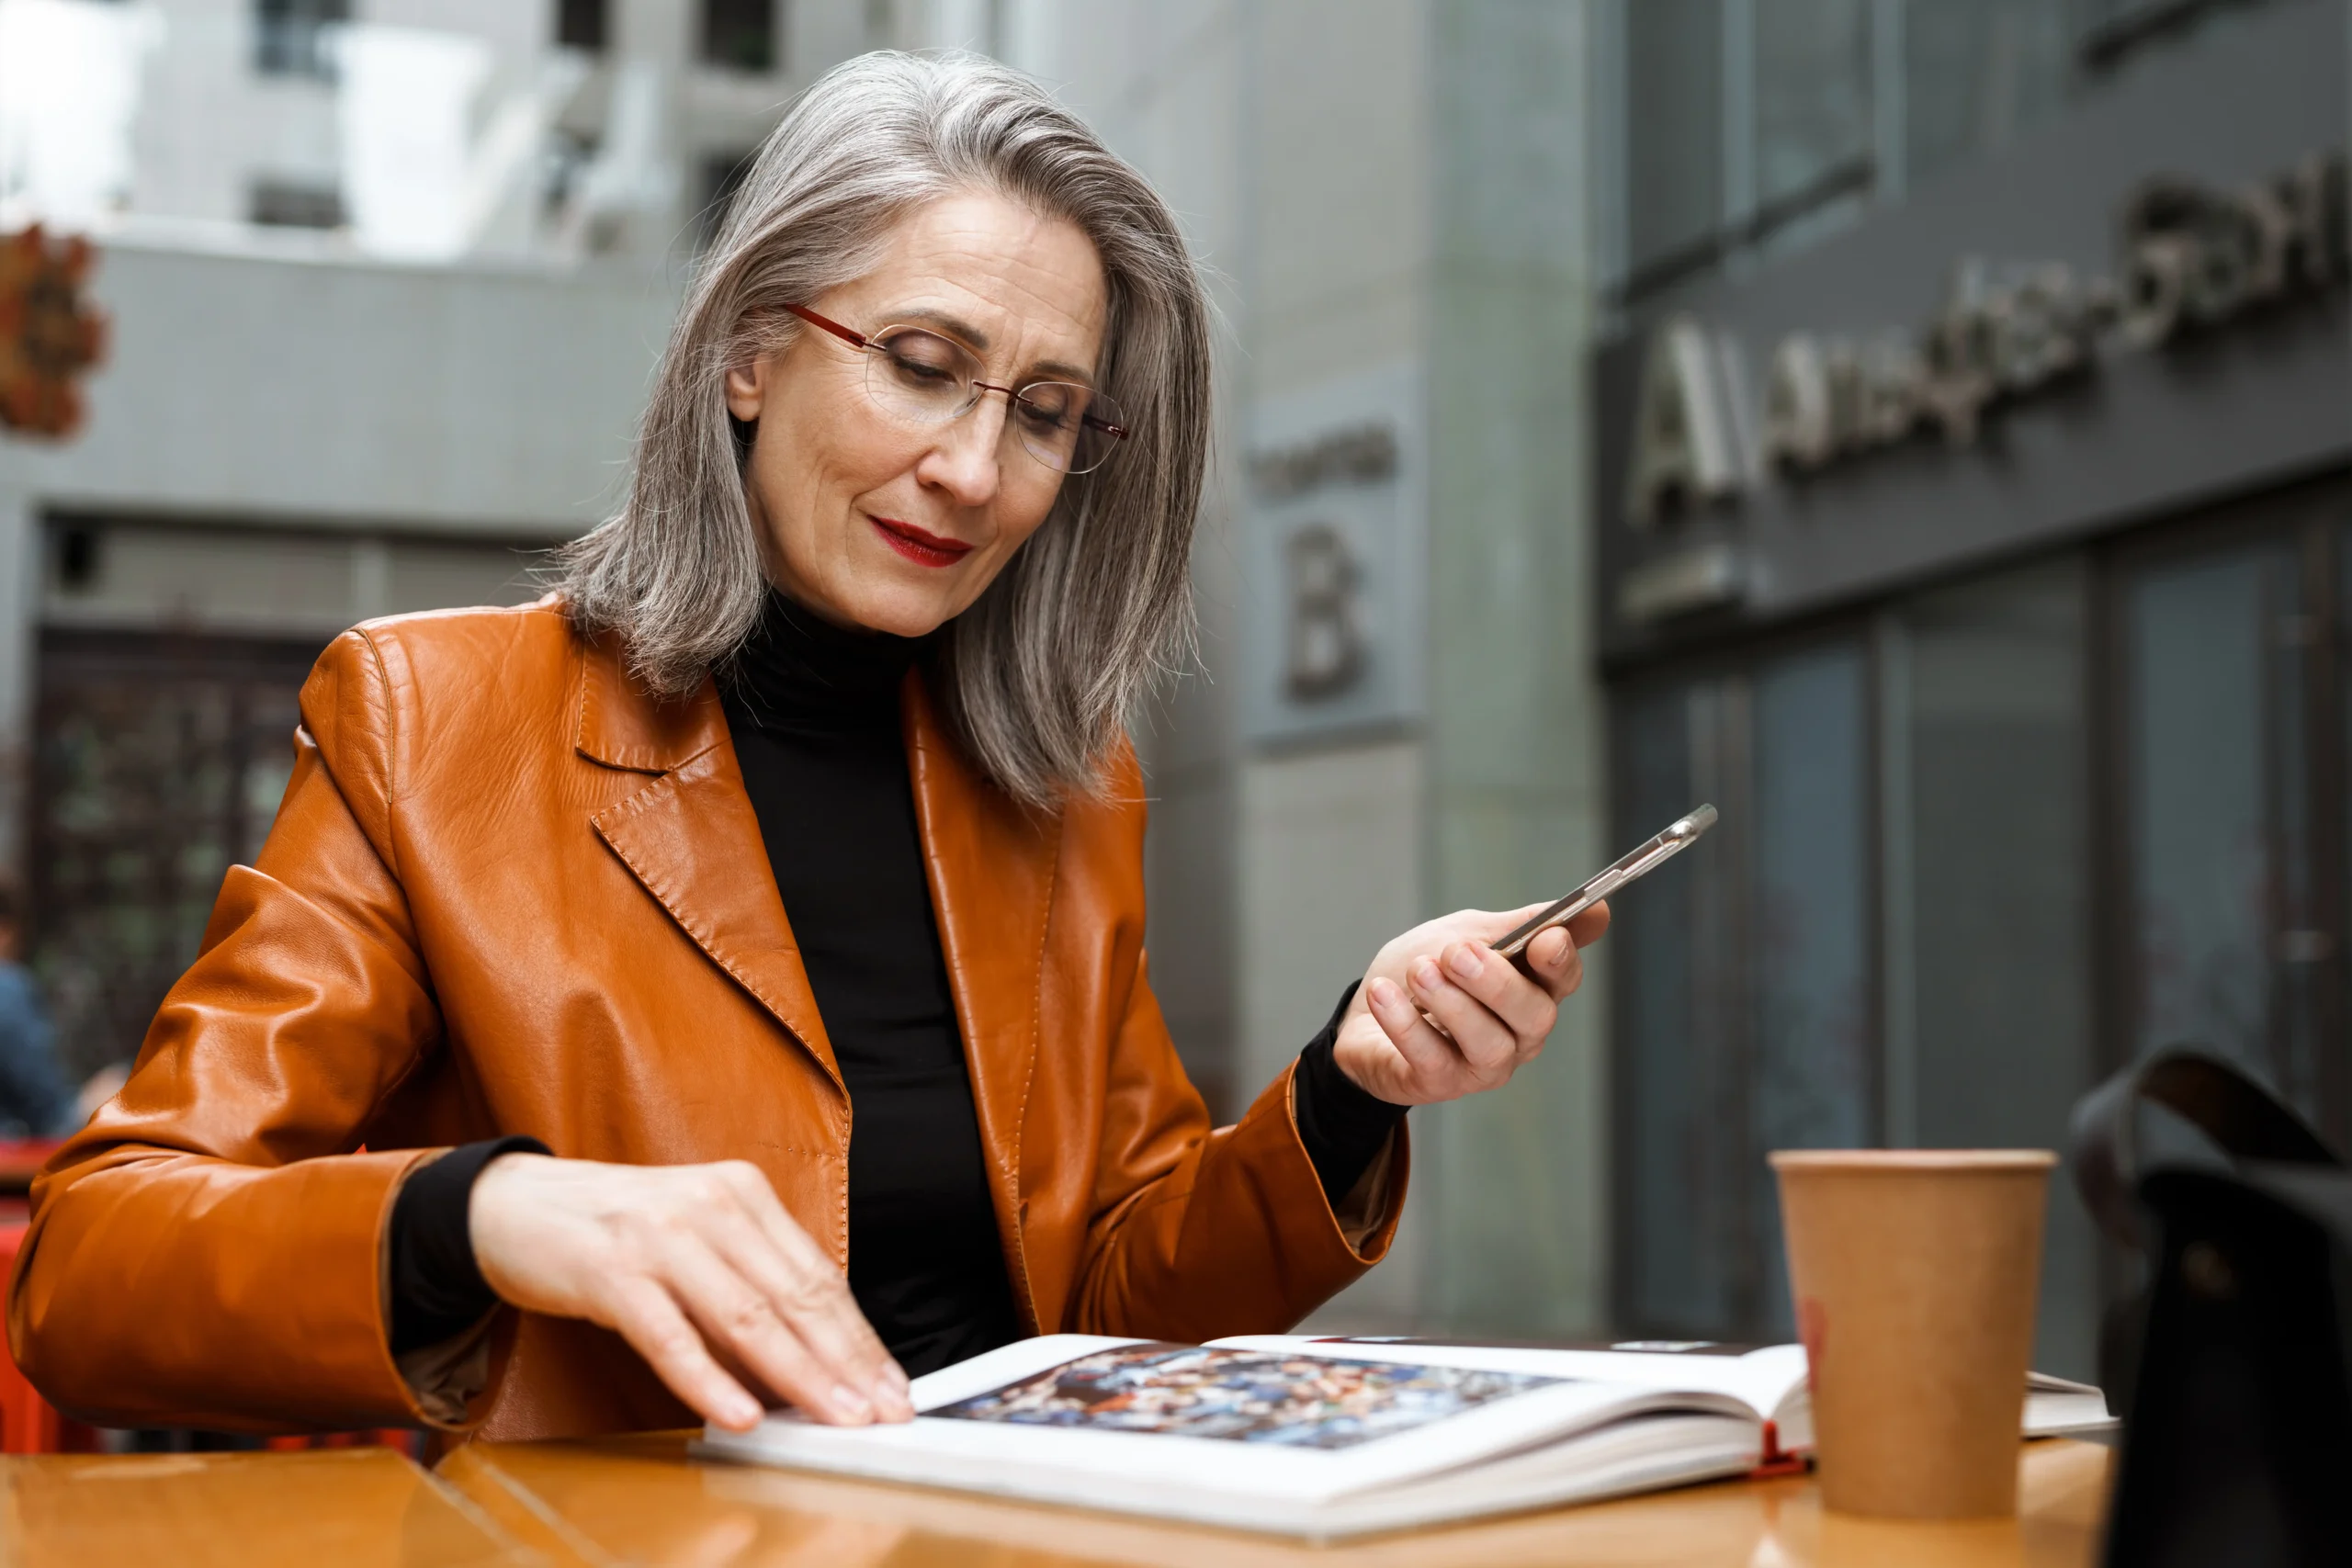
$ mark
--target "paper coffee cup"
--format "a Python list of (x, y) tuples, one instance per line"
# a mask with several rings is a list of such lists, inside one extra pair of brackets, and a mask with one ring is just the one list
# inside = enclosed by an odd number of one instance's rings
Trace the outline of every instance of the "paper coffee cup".
[(1825, 1507), (1855, 1514), (1922, 1518), (1984, 1517), (2015, 1514), (2022, 1409), (2032, 1343), (2048, 1177), (2056, 1156), (2048, 1151), (1872, 1150), (1773, 1152), (1796, 1321), (1808, 1353), (1816, 1458)]

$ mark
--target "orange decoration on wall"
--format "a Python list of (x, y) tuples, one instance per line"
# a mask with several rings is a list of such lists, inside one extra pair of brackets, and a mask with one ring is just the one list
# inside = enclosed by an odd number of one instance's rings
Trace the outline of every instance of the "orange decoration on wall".
[(85, 409), (76, 380), (103, 355), (107, 322), (84, 299), (83, 288), (95, 258), (88, 242), (77, 236), (51, 244), (38, 223), (14, 235), (0, 236), (0, 425), (42, 436), (62, 439), (80, 426)]

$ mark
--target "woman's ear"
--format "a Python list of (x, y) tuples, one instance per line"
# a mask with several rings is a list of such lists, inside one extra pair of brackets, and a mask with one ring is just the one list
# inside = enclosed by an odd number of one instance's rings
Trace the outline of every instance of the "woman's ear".
[(729, 412), (738, 422), (755, 423), (763, 411), (765, 393), (771, 375), (771, 356), (761, 355), (729, 368), (726, 376), (726, 394)]

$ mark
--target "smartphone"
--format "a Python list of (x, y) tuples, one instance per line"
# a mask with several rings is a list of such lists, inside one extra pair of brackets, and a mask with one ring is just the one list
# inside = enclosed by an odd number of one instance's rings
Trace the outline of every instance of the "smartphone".
[(1566, 921), (1656, 868), (1705, 833), (1716, 821), (1718, 814), (1713, 806), (1702, 804), (1494, 943), (1495, 951), (1525, 970), (1524, 952), (1529, 942), (1542, 931)]

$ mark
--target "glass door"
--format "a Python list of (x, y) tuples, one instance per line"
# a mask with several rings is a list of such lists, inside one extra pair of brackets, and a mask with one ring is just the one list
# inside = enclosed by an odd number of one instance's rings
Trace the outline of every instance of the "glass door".
[[(1684, 1337), (1787, 1337), (1789, 1317), (1768, 1151), (1811, 1145), (2065, 1147), (2071, 1108), (2107, 1071), (2174, 1043), (2222, 1051), (2275, 1087), (2342, 1146), (2352, 1138), (2352, 967), (2344, 961), (2352, 829), (2352, 483), (2339, 474), (2122, 538), (1903, 596), (1806, 641), (1762, 640), (1625, 681), (1615, 699), (1616, 837), (1630, 844), (1702, 799), (1724, 811), (1709, 840), (1620, 898), (1612, 937), (1617, 1315), (1624, 1332)], [(2061, 1375), (2093, 1376), (2103, 1276), (2096, 1231), (2063, 1175), (2052, 1183), (2036, 1361)]]
[(1630, 1331), (1683, 1337), (1792, 1337), (1774, 1185), (1764, 1155), (1775, 1147), (1864, 1145), (1877, 1140), (1876, 1037), (1868, 862), (1871, 816), (1865, 649), (1856, 636), (1787, 649), (1731, 671), (1668, 679), (1645, 687), (1620, 707), (1618, 838), (1633, 843), (1702, 801), (1717, 804), (1723, 821), (1705, 840), (1616, 901), (1621, 1314)]
[[(2065, 1148), (2073, 1103), (2097, 1081), (2088, 783), (2087, 570), (2076, 554), (1915, 595), (1886, 609), (1878, 620), (1886, 1142), (1892, 1146)], [(2096, 1377), (2099, 1284), (2095, 1227), (2062, 1173), (2050, 1187), (2034, 1365), (2062, 1375)]]
[[(2097, 1079), (2092, 1017), (2086, 562), (2075, 554), (1908, 597), (1843, 634), (1757, 649), (1629, 689), (1619, 705), (1618, 836), (1630, 843), (1702, 798), (1723, 808), (1723, 823), (1701, 845), (1617, 901), (1615, 1022), (1618, 1071), (1619, 1314), (1626, 1331), (1684, 1337), (1785, 1338), (1792, 1333), (1770, 1150), (1810, 1146), (2063, 1146), (2072, 1104)], [(2094, 1374), (2098, 1278), (2091, 1225), (2061, 1182), (2052, 1196), (2036, 1364), (2073, 1376)]]
[(2343, 934), (2345, 865), (2344, 722), (2332, 697), (2342, 682), (2345, 489), (2340, 483), (2245, 505), (2154, 547), (2120, 554), (2113, 580), (2110, 637), (2118, 677), (2117, 721), (2109, 764), (2120, 875), (2116, 911), (2116, 1060), (2140, 1057), (2171, 1044), (2194, 1044), (2229, 1055), (2342, 1142), (2346, 1130)]

